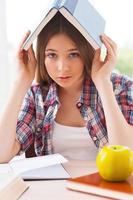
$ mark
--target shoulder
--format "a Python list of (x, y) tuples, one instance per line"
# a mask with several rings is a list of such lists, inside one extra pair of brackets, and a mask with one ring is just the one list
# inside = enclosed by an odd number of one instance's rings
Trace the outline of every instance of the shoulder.
[(35, 94), (36, 94), (36, 93), (41, 91), (41, 87), (39, 83), (33, 83), (30, 88), (29, 91)]
[(27, 93), (27, 95), (33, 97), (34, 99), (40, 96), (45, 97), (47, 94), (48, 88), (42, 86), (38, 83), (33, 83), (29, 89)]
[(133, 103), (133, 80), (129, 77), (125, 75), (120, 74), (112, 73), (111, 80), (112, 82), (115, 95), (119, 96), (121, 99), (121, 97), (123, 98), (124, 97), (127, 101), (129, 103)]
[(122, 87), (127, 86), (133, 86), (133, 81), (129, 76), (115, 73), (112, 73), (111, 78), (111, 80), (114, 86), (116, 86), (121, 85)]

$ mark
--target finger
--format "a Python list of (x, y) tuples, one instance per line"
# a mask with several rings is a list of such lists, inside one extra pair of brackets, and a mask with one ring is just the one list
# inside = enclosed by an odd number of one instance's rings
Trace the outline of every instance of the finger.
[(116, 57), (116, 54), (111, 45), (109, 42), (110, 41), (108, 41), (104, 38), (102, 38), (102, 40), (107, 50), (107, 54), (114, 57), (115, 55)]
[(102, 35), (102, 38), (100, 39), (104, 40), (108, 41), (108, 42), (114, 51), (115, 52), (116, 52), (117, 46), (115, 42), (105, 35)]
[(106, 39), (110, 44), (113, 50), (115, 55), (117, 55), (117, 46), (115, 42), (110, 39), (111, 38), (106, 37)]
[(110, 37), (105, 34), (103, 34), (104, 37), (108, 39), (115, 45), (117, 44), (110, 38)]
[(93, 63), (97, 62), (96, 61), (100, 59), (101, 51), (100, 47), (99, 49), (96, 50), (95, 53), (93, 60)]
[(106, 55), (104, 59), (104, 63), (106, 63), (106, 64), (108, 63), (112, 64), (110, 63), (114, 64), (112, 66), (116, 64), (116, 62), (117, 58), (112, 49), (109, 43), (106, 43), (104, 44), (107, 50), (107, 51)]
[(24, 43), (28, 37), (30, 35), (31, 31), (27, 31), (22, 40), (19, 46), (19, 51), (22, 51), (22, 47)]
[(109, 43), (113, 50), (115, 55), (117, 55), (117, 46), (115, 42), (110, 38), (106, 35), (104, 33), (101, 37), (102, 41), (107, 41)]
[(28, 56), (28, 52), (24, 50), (21, 49), (22, 46), (25, 41), (29, 35), (30, 33), (30, 31), (27, 31), (22, 40), (20, 44), (18, 49), (17, 56), (19, 59), (20, 60), (22, 61), (24, 59), (25, 60)]
[(36, 59), (35, 54), (33, 49), (33, 45), (32, 44), (28, 50), (29, 56), (31, 61), (35, 61)]

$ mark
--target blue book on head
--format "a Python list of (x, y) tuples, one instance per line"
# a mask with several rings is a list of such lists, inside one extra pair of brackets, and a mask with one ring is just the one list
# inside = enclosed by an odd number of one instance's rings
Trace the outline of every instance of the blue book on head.
[(86, 40), (90, 43), (94, 50), (101, 48), (102, 43), (100, 39), (100, 34), (104, 33), (105, 25), (105, 21), (101, 15), (99, 13), (92, 5), (89, 1), (90, 0), (50, 0), (45, 7), (43, 14), (41, 12), (41, 16), (37, 23), (34, 27), (29, 36), (25, 42), (22, 48), (26, 50), (30, 47), (34, 40), (45, 26), (56, 14), (59, 11), (76, 29), (84, 36)]

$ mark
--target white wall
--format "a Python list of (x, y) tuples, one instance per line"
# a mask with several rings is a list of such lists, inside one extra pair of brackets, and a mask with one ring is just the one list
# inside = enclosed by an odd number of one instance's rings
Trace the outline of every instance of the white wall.
[(4, 102), (6, 98), (8, 90), (9, 83), (9, 79), (8, 66), (9, 68), (8, 61), (8, 46), (7, 42), (6, 25), (6, 7), (5, 0), (0, 0), (0, 31), (0, 111), (4, 104)]

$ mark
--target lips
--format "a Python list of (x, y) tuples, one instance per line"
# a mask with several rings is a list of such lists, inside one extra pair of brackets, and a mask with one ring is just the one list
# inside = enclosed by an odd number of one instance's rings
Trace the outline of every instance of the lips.
[(70, 76), (60, 76), (57, 78), (61, 79), (65, 79), (64, 80), (72, 77)]

